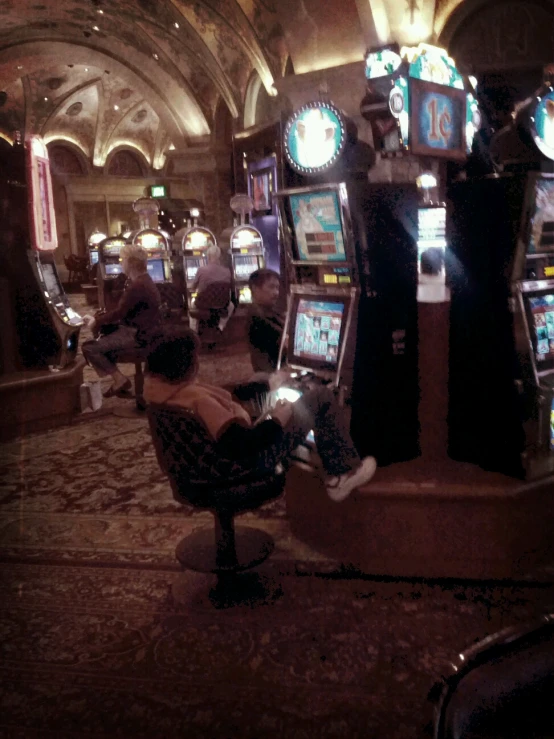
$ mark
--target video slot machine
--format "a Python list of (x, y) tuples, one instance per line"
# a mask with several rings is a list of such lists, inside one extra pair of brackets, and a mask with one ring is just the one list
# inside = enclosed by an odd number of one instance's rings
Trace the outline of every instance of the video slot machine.
[(164, 235), (157, 229), (142, 229), (131, 234), (129, 240), (132, 244), (140, 246), (148, 252), (147, 270), (153, 281), (158, 284), (165, 283), (171, 283), (171, 262), (168, 241)]
[(522, 367), (521, 375), (522, 391), (528, 399), (526, 406), (529, 410), (524, 424), (525, 438), (524, 464), (528, 478), (539, 477), (554, 473), (554, 175), (533, 173), (528, 176), (527, 189), (517, 256), (515, 262), (514, 276), (519, 277), (514, 283), (516, 302), (516, 341)]
[(99, 243), (108, 237), (107, 235), (96, 231), (89, 237), (87, 248), (87, 252), (90, 274), (96, 274), (98, 267), (97, 267), (99, 260)]
[(117, 305), (123, 292), (126, 280), (120, 256), (121, 249), (125, 246), (126, 242), (124, 238), (118, 236), (106, 238), (98, 244), (98, 254), (99, 256), (97, 278), (98, 296), (99, 309), (108, 311), (114, 309)]
[[(351, 389), (356, 340), (359, 291), (353, 236), (351, 231), (347, 192), (344, 184), (333, 184), (279, 191), (274, 195), (279, 211), (289, 284), (288, 304), (278, 367), (286, 366), (297, 376), (293, 388), (301, 393), (303, 381), (316, 379), (335, 388), (342, 402), (347, 398)], [(285, 389), (280, 394), (290, 398)]]
[(51, 334), (51, 341), (45, 341), (44, 346), (49, 346), (48, 356), (44, 357), (45, 364), (61, 368), (74, 361), (77, 351), (80, 330), (83, 324), (81, 316), (73, 310), (59, 277), (54, 255), (58, 243), (51, 178), (47, 147), (39, 136), (29, 136), (25, 143), (27, 175), (30, 185), (29, 207), (32, 249), (28, 254), (32, 270), (39, 287), (41, 322), (46, 322), (49, 331), (43, 326), (44, 334)]
[(262, 236), (258, 229), (249, 224), (243, 224), (234, 229), (230, 239), (232, 263), (232, 269), (236, 300), (239, 305), (248, 304), (252, 302), (251, 292), (247, 281), (253, 272), (265, 266), (265, 256)]
[(190, 310), (196, 297), (196, 293), (192, 289), (198, 269), (207, 264), (207, 258), (206, 253), (208, 248), (213, 245), (217, 245), (217, 241), (213, 232), (204, 227), (194, 225), (185, 232), (182, 242), (182, 247), (187, 296), (187, 305)]

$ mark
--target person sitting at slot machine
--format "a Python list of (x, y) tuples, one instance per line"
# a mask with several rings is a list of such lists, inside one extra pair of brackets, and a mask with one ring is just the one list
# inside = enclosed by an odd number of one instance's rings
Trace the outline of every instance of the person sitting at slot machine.
[(276, 370), (284, 324), (284, 316), (277, 308), (280, 289), (280, 278), (278, 273), (268, 268), (263, 268), (250, 273), (249, 284), (252, 296), (252, 302), (249, 308), (248, 323), (248, 336), (251, 362), (254, 372), (270, 374)]
[[(198, 268), (195, 278), (191, 287), (192, 292), (197, 292), (196, 305), (202, 304), (202, 295), (211, 284), (218, 283), (228, 284), (229, 288), (229, 296), (231, 287), (231, 270), (221, 264), (221, 250), (217, 245), (213, 244), (206, 250), (207, 263)], [(227, 314), (220, 319), (218, 327), (221, 332), (230, 318), (234, 309), (233, 303), (229, 300), (227, 308)], [(190, 316), (189, 321), (190, 328), (196, 332), (198, 329), (198, 320)]]
[[(376, 470), (376, 460), (371, 455), (361, 460), (352, 442), (345, 417), (338, 405), (334, 394), (328, 387), (320, 385), (307, 387), (297, 401), (279, 400), (269, 415), (254, 424), (244, 408), (223, 388), (203, 383), (197, 379), (199, 368), (199, 339), (191, 330), (184, 334), (166, 337), (156, 344), (148, 358), (148, 371), (145, 382), (145, 398), (148, 403), (190, 410), (205, 427), (211, 438), (217, 455), (223, 461), (222, 470), (227, 468), (230, 460), (242, 468), (238, 474), (258, 474), (275, 468), (278, 463), (285, 463), (296, 448), (313, 428), (317, 447), (326, 475), (325, 483), (328, 496), (337, 502), (345, 500), (355, 488), (370, 481)], [(285, 379), (283, 371), (271, 375), (269, 383), (271, 389), (276, 390)], [(214, 479), (218, 474), (217, 464), (213, 466)]]
[(160, 308), (161, 304), (160, 296), (157, 288), (147, 271), (148, 254), (142, 246), (127, 244), (121, 250), (120, 254), (123, 270), (128, 279), (122, 296), (117, 307), (113, 310), (103, 313), (98, 313), (95, 317), (85, 316), (86, 323), (97, 338), (82, 345), (83, 354), (86, 360), (96, 371), (100, 377), (111, 376), (113, 381), (112, 386), (104, 393), (104, 397), (129, 397), (131, 393), (131, 380), (119, 371), (117, 366), (118, 356), (136, 348), (143, 348), (160, 338), (162, 331)]

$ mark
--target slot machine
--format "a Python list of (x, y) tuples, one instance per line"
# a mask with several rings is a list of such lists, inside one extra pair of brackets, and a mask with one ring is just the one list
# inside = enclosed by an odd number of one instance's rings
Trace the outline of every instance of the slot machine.
[(107, 235), (96, 231), (89, 237), (87, 248), (88, 261), (90, 273), (94, 276), (98, 270), (99, 254), (99, 250), (98, 246), (100, 242), (107, 238)]
[(117, 305), (124, 289), (126, 279), (121, 261), (120, 254), (121, 250), (126, 243), (125, 239), (119, 236), (106, 238), (98, 244), (98, 270), (97, 275), (98, 301), (100, 309), (108, 311), (114, 309)]
[(351, 390), (356, 342), (359, 289), (353, 234), (351, 228), (347, 192), (344, 184), (330, 184), (309, 188), (301, 188), (279, 191), (274, 196), (281, 216), (282, 232), (289, 283), (288, 303), (279, 362), (279, 367), (285, 364), (284, 354), (286, 342), (286, 366), (296, 373), (300, 387), (304, 378), (316, 378), (335, 387), (344, 400)]
[(187, 305), (190, 310), (197, 294), (191, 290), (199, 267), (207, 264), (207, 258), (206, 253), (208, 248), (213, 245), (217, 245), (217, 241), (214, 234), (208, 229), (204, 227), (194, 225), (185, 232), (182, 241), (182, 249), (187, 296)]
[(171, 283), (171, 262), (168, 241), (159, 230), (147, 228), (131, 233), (128, 239), (130, 243), (140, 246), (148, 252), (147, 270), (154, 282), (159, 285), (163, 283)]
[(554, 473), (554, 174), (532, 173), (528, 178), (521, 230), (515, 264), (516, 279), (514, 285), (516, 302), (515, 327), (516, 344), (521, 363), (521, 393), (527, 398), (529, 411), (524, 423), (525, 439), (524, 463), (527, 476), (533, 478)]
[(251, 292), (248, 283), (249, 276), (255, 271), (265, 266), (265, 257), (262, 236), (258, 229), (249, 224), (244, 224), (235, 228), (231, 233), (230, 240), (232, 267), (232, 271), (236, 301), (238, 305), (248, 304), (252, 302)]
[(38, 291), (37, 319), (39, 314), (45, 336), (43, 347), (48, 347), (43, 360), (44, 364), (62, 368), (74, 361), (77, 354), (79, 334), (84, 321), (72, 308), (62, 285), (55, 262), (54, 252), (58, 245), (48, 151), (42, 139), (37, 136), (31, 136), (26, 139), (25, 146), (27, 175), (30, 186), (29, 208), (32, 250), (27, 253)]

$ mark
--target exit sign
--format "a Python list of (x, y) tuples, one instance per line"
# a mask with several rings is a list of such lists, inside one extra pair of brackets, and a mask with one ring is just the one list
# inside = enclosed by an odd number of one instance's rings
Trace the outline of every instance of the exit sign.
[(150, 194), (152, 198), (166, 198), (167, 194), (166, 185), (153, 185), (150, 189)]

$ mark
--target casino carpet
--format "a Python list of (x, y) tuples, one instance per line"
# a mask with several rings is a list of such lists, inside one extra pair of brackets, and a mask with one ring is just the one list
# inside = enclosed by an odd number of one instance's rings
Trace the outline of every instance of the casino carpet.
[[(290, 533), (283, 498), (242, 518), (244, 524), (262, 527), (276, 538), (276, 553), (258, 569), (282, 594), (268, 604), (216, 610), (206, 597), (211, 577), (179, 571), (173, 552), (180, 538), (210, 520), (208, 515), (176, 504), (152, 454), (146, 423), (112, 416), (106, 406), (100, 412), (85, 414), (76, 425), (6, 443), (0, 447), (0, 736), (12, 739), (139, 737), (203, 739), (409, 739), (423, 736), (432, 714), (426, 693), (459, 651), (488, 634), (554, 608), (553, 586), (529, 583), (505, 584), (388, 580), (346, 571), (296, 540)], [(238, 379), (248, 363), (244, 352), (212, 354), (203, 358), (204, 377)]]

